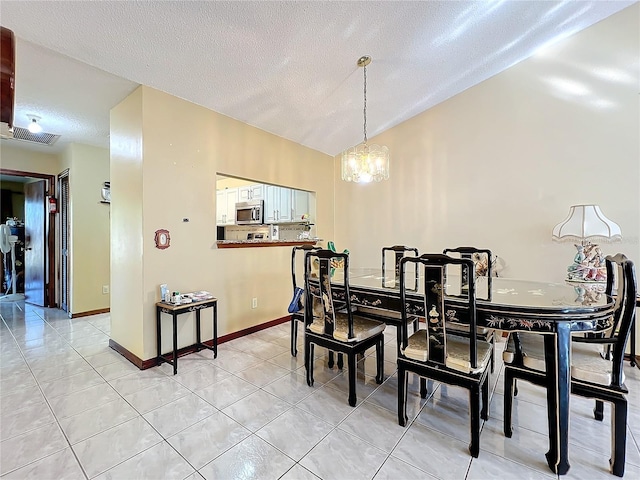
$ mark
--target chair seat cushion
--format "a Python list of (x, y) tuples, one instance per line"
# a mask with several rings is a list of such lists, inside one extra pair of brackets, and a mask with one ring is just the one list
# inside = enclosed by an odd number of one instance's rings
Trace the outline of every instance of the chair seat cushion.
[[(544, 352), (544, 340), (543, 335), (518, 332), (518, 336), (523, 354), (523, 366), (537, 371), (546, 372)], [(503, 353), (503, 361), (507, 364), (513, 364), (515, 360), (515, 353), (516, 351), (513, 334), (510, 334)]]
[[(575, 342), (574, 340), (571, 344), (571, 375), (573, 379), (603, 385), (611, 385), (613, 370), (613, 363), (605, 358), (602, 344)], [(523, 365), (528, 368), (542, 372), (546, 372), (546, 367), (544, 351), (544, 339), (541, 334), (519, 333), (523, 354)], [(515, 350), (512, 338), (510, 337), (503, 355), (504, 362), (508, 364), (513, 363), (515, 356)], [(624, 383), (624, 371), (621, 379)]]
[[(333, 334), (333, 338), (342, 342), (350, 343), (362, 341), (384, 332), (386, 325), (382, 322), (377, 321), (356, 315), (352, 315), (353, 321), (353, 338), (348, 338), (348, 315), (344, 313), (336, 313), (336, 323)], [(314, 322), (307, 327), (311, 332), (322, 335), (324, 334), (325, 328), (324, 320), (319, 317), (315, 317)]]
[[(486, 341), (480, 340), (477, 341), (477, 367), (471, 368), (470, 355), (469, 338), (451, 334), (447, 334), (446, 339), (447, 344), (446, 347), (447, 352), (446, 367), (465, 373), (478, 373), (484, 370), (490, 362), (492, 345)], [(428, 349), (427, 330), (423, 329), (417, 331), (409, 337), (407, 347), (400, 352), (406, 357), (413, 360), (424, 362), (428, 361)]]
[[(574, 379), (602, 385), (610, 385), (613, 378), (613, 362), (605, 358), (603, 345), (577, 342), (572, 342), (571, 374)], [(625, 377), (623, 370), (621, 379), (624, 384)]]

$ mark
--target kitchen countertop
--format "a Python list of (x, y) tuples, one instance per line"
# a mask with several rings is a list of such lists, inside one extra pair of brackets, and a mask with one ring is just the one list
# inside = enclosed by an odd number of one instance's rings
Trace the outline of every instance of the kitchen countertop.
[(263, 239), (241, 240), (223, 240), (217, 241), (217, 248), (236, 248), (259, 247), (295, 246), (296, 245), (314, 245), (323, 240), (318, 238), (308, 238), (310, 239), (298, 240), (280, 240)]

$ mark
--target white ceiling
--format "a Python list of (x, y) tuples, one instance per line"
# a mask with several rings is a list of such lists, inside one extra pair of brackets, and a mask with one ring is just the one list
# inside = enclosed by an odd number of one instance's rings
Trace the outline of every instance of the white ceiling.
[(140, 84), (148, 85), (333, 156), (363, 139), (363, 73), (355, 61), (366, 53), (374, 58), (367, 70), (367, 128), (369, 138), (498, 73), (533, 54), (536, 50), (585, 28), (630, 5), (636, 1), (414, 1), (410, 2), (272, 1), (81, 1), (1, 1), (0, 8), (1, 23), (17, 36), (15, 125), (27, 127), (27, 114), (39, 114), (45, 132), (63, 135), (53, 147), (37, 147), (44, 151), (59, 151), (68, 141), (108, 147), (109, 111)]

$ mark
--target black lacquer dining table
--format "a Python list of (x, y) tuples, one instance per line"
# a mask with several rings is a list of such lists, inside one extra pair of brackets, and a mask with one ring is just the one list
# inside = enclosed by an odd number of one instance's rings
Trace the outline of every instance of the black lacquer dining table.
[[(595, 332), (609, 327), (614, 305), (613, 299), (606, 295), (585, 299), (573, 286), (563, 283), (551, 283), (503, 278), (477, 277), (476, 282), (477, 300), (476, 304), (478, 325), (505, 331), (524, 331), (545, 334), (545, 356), (548, 360), (546, 373), (549, 383), (556, 388), (547, 388), (547, 403), (549, 434), (549, 450), (546, 455), (548, 465), (553, 472), (562, 476), (569, 471), (569, 410), (570, 394), (571, 334), (575, 332)], [(391, 271), (382, 276), (381, 269), (349, 268), (349, 286), (352, 305), (359, 305), (397, 312), (401, 310), (400, 294), (395, 272)], [(407, 294), (408, 313), (424, 317), (425, 311), (419, 281), (416, 290)], [(449, 308), (456, 309), (456, 295), (460, 293), (460, 281), (451, 275), (447, 282), (446, 297)], [(332, 294), (338, 298), (345, 293), (335, 287)], [(457, 318), (464, 318), (464, 310), (461, 302)], [(338, 269), (336, 279), (343, 273)]]

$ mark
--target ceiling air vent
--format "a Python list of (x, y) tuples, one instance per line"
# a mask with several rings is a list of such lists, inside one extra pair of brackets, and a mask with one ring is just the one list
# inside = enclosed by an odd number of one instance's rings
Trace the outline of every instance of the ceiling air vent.
[(30, 132), (28, 129), (16, 126), (14, 126), (13, 131), (13, 139), (46, 145), (53, 145), (61, 136), (44, 132), (39, 133), (35, 134)]

